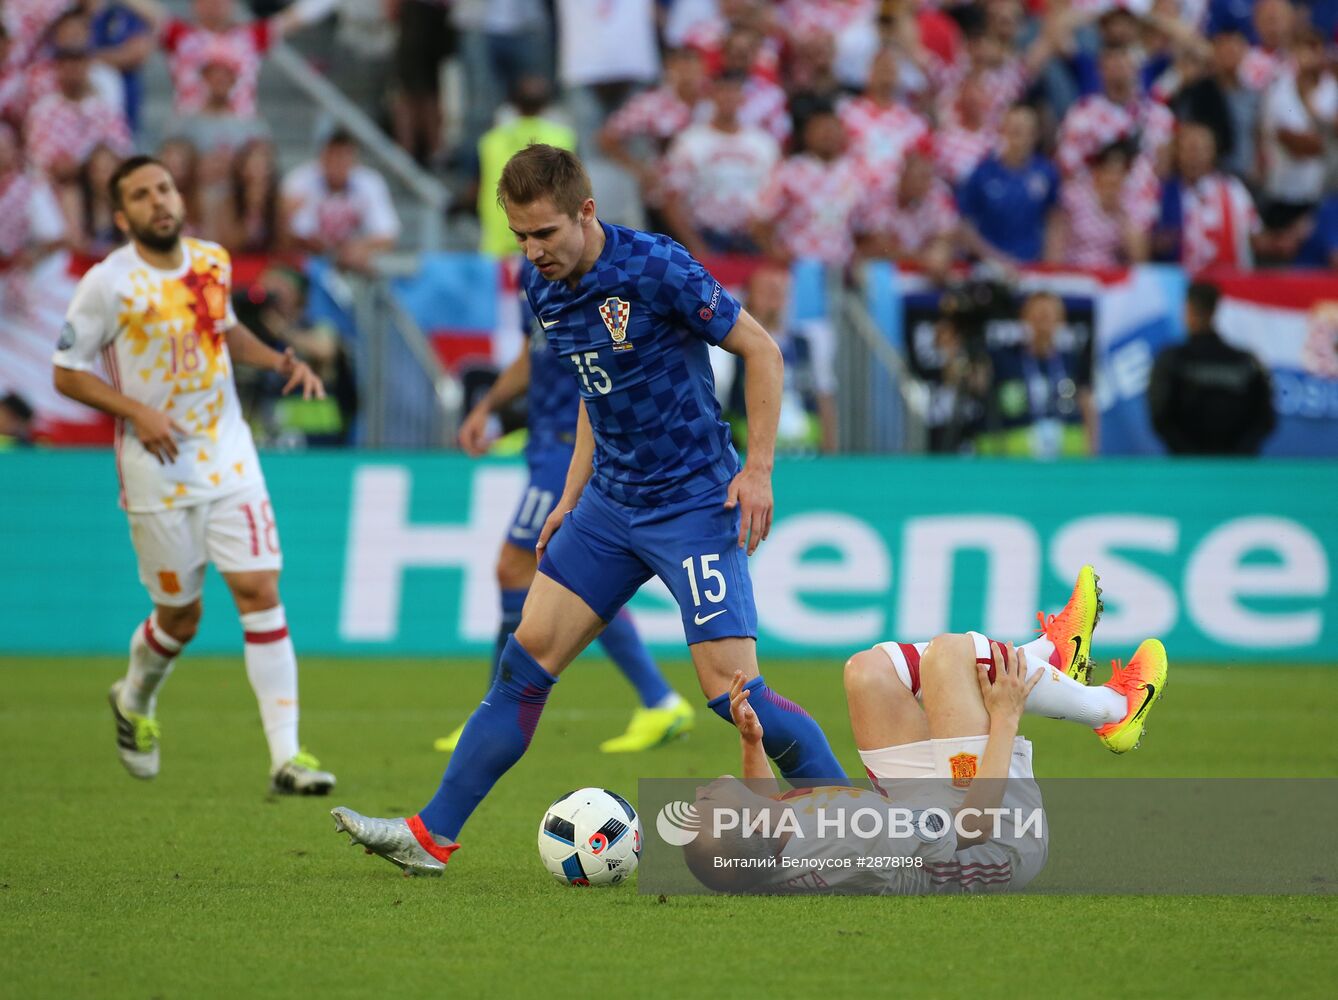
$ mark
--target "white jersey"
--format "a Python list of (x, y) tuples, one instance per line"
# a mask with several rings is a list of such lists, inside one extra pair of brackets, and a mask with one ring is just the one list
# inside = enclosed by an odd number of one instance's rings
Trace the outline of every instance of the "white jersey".
[(183, 238), (184, 264), (169, 272), (145, 263), (131, 243), (118, 249), (84, 275), (75, 292), (53, 361), (60, 368), (91, 371), (101, 354), (108, 380), (120, 393), (167, 414), (187, 432), (175, 461), (164, 466), (117, 420), (116, 452), (122, 506), (131, 513), (151, 513), (205, 502), (263, 483), (252, 435), (241, 414), (225, 334), (238, 322), (231, 306), (231, 264), (228, 252), (218, 245), (198, 239)]
[[(753, 891), (764, 893), (800, 893), (890, 895), (921, 895), (936, 892), (933, 874), (940, 864), (952, 861), (956, 843), (954, 832), (943, 827), (941, 818), (912, 808), (913, 825), (923, 821), (925, 829), (940, 831), (926, 836), (916, 832), (901, 836), (886, 818), (894, 803), (872, 791), (833, 786), (791, 791), (783, 797), (793, 810), (798, 831), (791, 835), (764, 879)], [(831, 823), (845, 821), (844, 836)]]

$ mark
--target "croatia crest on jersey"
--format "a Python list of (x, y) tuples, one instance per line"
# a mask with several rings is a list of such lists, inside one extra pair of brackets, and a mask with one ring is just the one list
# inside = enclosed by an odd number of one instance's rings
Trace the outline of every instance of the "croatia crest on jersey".
[(612, 338), (614, 351), (624, 351), (633, 349), (633, 345), (626, 341), (627, 329), (630, 318), (630, 303), (620, 298), (610, 297), (599, 306), (599, 313)]
[(960, 753), (949, 758), (952, 779), (952, 783), (955, 788), (968, 788), (977, 772), (978, 760), (977, 755), (969, 753)]

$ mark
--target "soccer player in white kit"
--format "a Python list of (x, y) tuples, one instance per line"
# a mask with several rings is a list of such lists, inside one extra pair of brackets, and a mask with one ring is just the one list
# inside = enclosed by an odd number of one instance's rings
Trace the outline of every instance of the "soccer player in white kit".
[[(1116, 663), (1110, 683), (1087, 687), (1092, 634), (1100, 615), (1099, 589), (1093, 567), (1083, 566), (1069, 603), (1058, 615), (1042, 617), (1042, 635), (1020, 650), (973, 633), (937, 636), (931, 643), (884, 643), (853, 656), (844, 669), (852, 732), (874, 791), (831, 786), (771, 795), (772, 773), (757, 745), (762, 732), (738, 676), (731, 690), (731, 713), (740, 734), (745, 785), (723, 778), (701, 790), (696, 807), (708, 829), (714, 809), (792, 812), (792, 831), (773, 837), (699, 836), (684, 852), (690, 867), (705, 885), (726, 891), (903, 894), (1018, 891), (1043, 870), (1049, 852), (1046, 823), (1018, 825), (1016, 818), (1043, 814), (1043, 803), (1032, 773), (1032, 744), (1016, 732), (1023, 712), (1088, 725), (1108, 749), (1121, 754), (1137, 746), (1149, 711), (1162, 696), (1168, 672), (1166, 653), (1158, 639), (1145, 639), (1126, 668)], [(818, 810), (876, 808), (880, 799), (919, 814), (935, 807), (948, 813), (1001, 808), (1006, 812), (997, 829), (991, 817), (970, 820), (939, 837), (924, 835), (823, 836)], [(869, 864), (874, 858), (895, 859), (894, 865)]]
[[(154, 778), (159, 770), (159, 727), (155, 715), (157, 692), (198, 627), (205, 569), (211, 561), (226, 580), (241, 618), (247, 674), (257, 698), (270, 754), (270, 788), (275, 793), (326, 794), (336, 779), (299, 745), (297, 663), (277, 585), (282, 558), (275, 518), (249, 428), (243, 419), (233, 379), (232, 360), (277, 372), (288, 380), (283, 391), (301, 390), (305, 398), (324, 397), (323, 384), (304, 362), (268, 347), (236, 319), (231, 303), (231, 262), (228, 252), (216, 244), (181, 236), (185, 208), (170, 173), (157, 160), (140, 155), (122, 162), (109, 182), (116, 224), (130, 241), (85, 274), (71, 302), (53, 360), (55, 387), (64, 395), (116, 417), (115, 461), (141, 579), (155, 607), (131, 635), (128, 673), (109, 692), (121, 763), (135, 778)], [(93, 371), (101, 357), (106, 379)]]

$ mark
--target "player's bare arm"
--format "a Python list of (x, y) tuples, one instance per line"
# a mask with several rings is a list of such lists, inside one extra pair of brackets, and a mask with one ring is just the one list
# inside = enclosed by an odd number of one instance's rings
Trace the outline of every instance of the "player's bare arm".
[(305, 361), (299, 360), (291, 346), (281, 353), (264, 344), (245, 325), (237, 323), (226, 332), (229, 351), (236, 362), (261, 369), (274, 371), (287, 379), (282, 391), (284, 396), (299, 388), (304, 399), (325, 399), (325, 391), (321, 380)]
[(178, 451), (177, 439), (186, 437), (186, 431), (163, 412), (148, 406), (121, 393), (101, 378), (90, 372), (54, 366), (53, 385), (62, 395), (129, 423), (134, 433), (146, 449), (163, 465), (176, 461)]
[(540, 532), (536, 547), (536, 554), (541, 557), (548, 542), (561, 525), (564, 517), (574, 508), (593, 473), (594, 436), (584, 401), (580, 402), (574, 449), (562, 498), (549, 516)]
[(735, 671), (730, 688), (730, 713), (740, 737), (742, 764), (742, 777), (749, 781), (774, 781), (774, 776), (762, 745), (763, 729), (754, 710), (749, 703), (750, 692), (744, 688), (747, 679), (742, 671)]
[(472, 457), (477, 457), (485, 452), (488, 446), (488, 420), (496, 411), (524, 393), (529, 385), (531, 364), (529, 350), (522, 350), (514, 361), (503, 370), (490, 388), (471, 410), (462, 423), (458, 437), (462, 449)]
[(986, 665), (977, 664), (977, 676), (982, 698), (990, 719), (987, 743), (978, 770), (962, 803), (962, 811), (972, 810), (961, 821), (958, 828), (968, 835), (958, 835), (958, 849), (986, 841), (991, 822), (984, 810), (999, 808), (1002, 801), (1015, 739), (1028, 695), (1046, 672), (1038, 671), (1027, 681), (1026, 651), (1018, 651), (1008, 642), (1005, 656), (1001, 656), (997, 646), (991, 646), (996, 678), (991, 683)]
[(770, 533), (774, 508), (771, 481), (783, 383), (784, 362), (780, 349), (774, 339), (746, 310), (742, 310), (736, 323), (721, 343), (723, 348), (743, 360), (745, 367), (745, 406), (748, 425), (746, 457), (743, 470), (730, 482), (725, 506), (731, 509), (738, 505), (741, 510), (739, 544), (750, 556)]

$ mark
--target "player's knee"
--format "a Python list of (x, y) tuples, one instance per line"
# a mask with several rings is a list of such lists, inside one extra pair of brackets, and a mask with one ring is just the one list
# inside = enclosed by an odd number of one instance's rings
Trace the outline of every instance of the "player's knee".
[[(844, 670), (844, 684), (848, 699), (859, 699), (883, 691), (888, 687), (889, 675), (893, 673), (894, 669), (888, 657), (876, 649), (868, 649), (855, 654), (846, 662)], [(905, 687), (897, 683), (896, 687)], [(889, 679), (896, 680), (895, 675)]]
[(536, 561), (533, 554), (509, 544), (503, 546), (496, 567), (496, 574), (499, 587), (504, 590), (524, 590), (530, 586), (534, 577)]
[(922, 655), (920, 663), (920, 672), (922, 677), (929, 673), (942, 673), (974, 665), (975, 649), (973, 640), (969, 635), (944, 633), (937, 636), (931, 641)]
[(156, 616), (157, 626), (178, 642), (185, 644), (190, 642), (197, 634), (202, 615), (202, 603), (198, 598), (191, 604), (179, 607), (157, 607)]
[(232, 593), (241, 614), (265, 610), (278, 606), (280, 602), (277, 572), (249, 574), (234, 578), (230, 581)]

